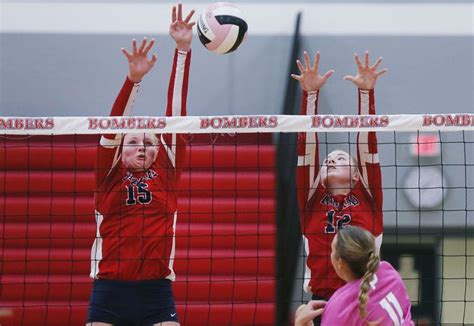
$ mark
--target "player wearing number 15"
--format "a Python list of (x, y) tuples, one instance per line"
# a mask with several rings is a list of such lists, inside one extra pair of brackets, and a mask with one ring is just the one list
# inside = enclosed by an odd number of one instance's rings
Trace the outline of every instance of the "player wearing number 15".
[[(101, 138), (97, 156), (95, 205), (97, 226), (95, 239), (91, 252), (91, 277), (94, 281), (89, 307), (88, 325), (179, 325), (171, 285), (175, 278), (173, 267), (175, 251), (175, 233), (177, 217), (177, 198), (176, 189), (185, 154), (185, 143), (181, 134), (128, 133), (124, 137), (120, 134), (104, 134)], [(191, 54), (192, 28), (194, 24), (190, 20), (194, 12), (190, 12), (186, 18), (182, 18), (182, 5), (173, 8), (170, 35), (176, 43), (168, 91), (167, 116), (186, 116), (186, 102)], [(129, 70), (128, 75), (112, 108), (111, 116), (129, 115), (141, 81), (152, 69), (157, 59), (156, 55), (148, 55), (155, 41), (144, 39), (139, 46), (132, 40), (132, 51), (122, 50), (128, 62)]]
[[(362, 227), (371, 232), (377, 237), (377, 247), (380, 247), (383, 228), (381, 173), (377, 150), (376, 132), (358, 132), (357, 137), (357, 161), (345, 151), (337, 150), (330, 153), (320, 167), (319, 163), (318, 140), (316, 133), (299, 133), (298, 138), (298, 165), (297, 169), (298, 197), (302, 232), (307, 256), (307, 265), (304, 285), (305, 291), (313, 293), (313, 299), (328, 299), (345, 282), (336, 275), (329, 259), (331, 241), (339, 230), (347, 225), (354, 225)], [(308, 53), (304, 52), (305, 65), (296, 61), (301, 74), (291, 76), (299, 81), (303, 90), (302, 115), (316, 115), (320, 90), (334, 71), (330, 70), (321, 76), (318, 72), (320, 55), (318, 51), (312, 66)], [(376, 71), (382, 59), (378, 58), (374, 65), (369, 66), (369, 54), (365, 52), (365, 64), (355, 55), (358, 72), (356, 76), (345, 75), (344, 79), (352, 82), (358, 89), (359, 108), (358, 113), (362, 115), (375, 114), (374, 88), (377, 79), (386, 70)]]

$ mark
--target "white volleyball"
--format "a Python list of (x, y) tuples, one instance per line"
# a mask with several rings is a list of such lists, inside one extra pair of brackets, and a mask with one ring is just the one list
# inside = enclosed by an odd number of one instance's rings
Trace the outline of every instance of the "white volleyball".
[(197, 22), (197, 30), (200, 41), (209, 51), (222, 54), (233, 52), (238, 48), (246, 37), (248, 27), (246, 22), (242, 15), (241, 11), (233, 4), (224, 2), (219, 2), (208, 6), (200, 16)]

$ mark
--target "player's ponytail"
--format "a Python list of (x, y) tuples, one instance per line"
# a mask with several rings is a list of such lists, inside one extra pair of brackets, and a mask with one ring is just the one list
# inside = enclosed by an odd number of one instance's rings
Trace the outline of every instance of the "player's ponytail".
[(370, 289), (370, 283), (378, 267), (380, 259), (376, 253), (375, 240), (374, 236), (369, 232), (359, 227), (352, 226), (348, 226), (338, 231), (336, 246), (336, 255), (346, 262), (351, 270), (355, 277), (362, 279), (359, 295), (359, 312), (362, 318), (366, 317), (366, 307), (368, 299), (368, 293)]
[(379, 262), (379, 258), (374, 251), (369, 251), (369, 259), (367, 263), (366, 271), (364, 275), (360, 286), (359, 297), (359, 312), (362, 317), (366, 317), (367, 312), (366, 311), (366, 307), (368, 299), (368, 292), (370, 288), (370, 283), (373, 279), (373, 277), (377, 269)]

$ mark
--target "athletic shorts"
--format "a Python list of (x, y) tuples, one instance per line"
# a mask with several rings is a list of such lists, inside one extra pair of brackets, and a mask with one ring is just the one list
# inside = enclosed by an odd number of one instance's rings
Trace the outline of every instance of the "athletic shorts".
[(150, 326), (157, 323), (168, 321), (172, 321), (179, 322), (176, 309), (170, 280), (162, 279), (158, 280), (135, 281), (101, 280), (94, 280), (88, 311), (88, 322), (98, 322), (109, 323), (115, 326)]

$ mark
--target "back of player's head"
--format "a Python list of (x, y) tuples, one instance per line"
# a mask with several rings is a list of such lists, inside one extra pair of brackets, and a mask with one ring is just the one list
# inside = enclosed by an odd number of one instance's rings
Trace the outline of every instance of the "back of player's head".
[(335, 249), (336, 249), (336, 256), (345, 261), (355, 277), (362, 279), (359, 295), (359, 311), (362, 317), (365, 317), (366, 313), (365, 309), (368, 298), (368, 293), (373, 276), (377, 269), (380, 261), (376, 251), (375, 237), (368, 231), (356, 226), (348, 226), (338, 231)]
[(367, 272), (367, 265), (370, 256), (370, 252), (376, 253), (375, 237), (370, 232), (362, 228), (355, 226), (347, 226), (338, 231), (336, 246), (336, 255), (347, 263), (355, 277), (360, 278)]

